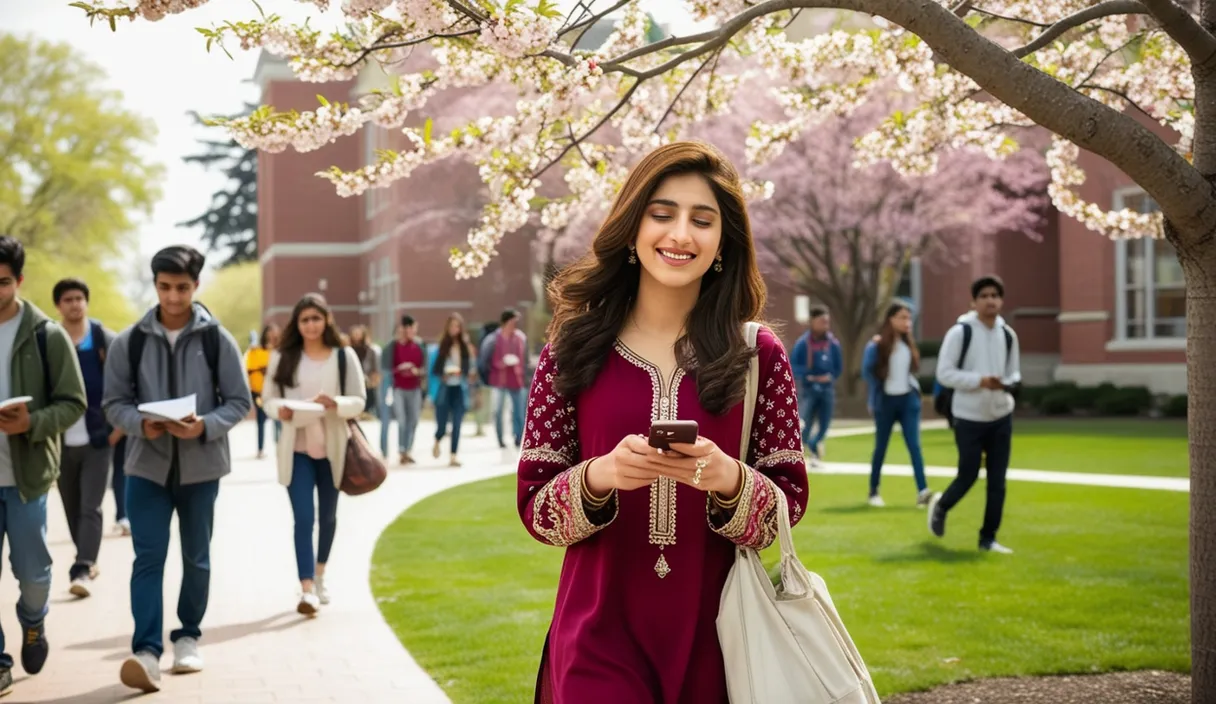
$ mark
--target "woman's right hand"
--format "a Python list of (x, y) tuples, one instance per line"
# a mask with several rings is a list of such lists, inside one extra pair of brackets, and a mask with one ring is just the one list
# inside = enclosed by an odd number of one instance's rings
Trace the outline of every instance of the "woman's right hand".
[(586, 471), (587, 485), (596, 498), (604, 497), (613, 490), (630, 491), (649, 486), (661, 476), (658, 470), (650, 462), (648, 457), (653, 451), (645, 437), (640, 435), (629, 435), (622, 439), (611, 454), (594, 459)]
[(294, 415), (292, 409), (285, 407), (280, 407), (278, 414), (279, 419), (285, 421), (291, 421)]

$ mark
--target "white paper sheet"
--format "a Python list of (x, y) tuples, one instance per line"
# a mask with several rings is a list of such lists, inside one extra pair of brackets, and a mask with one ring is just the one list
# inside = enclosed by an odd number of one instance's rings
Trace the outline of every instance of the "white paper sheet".
[(188, 396), (161, 401), (140, 404), (137, 408), (145, 419), (162, 422), (176, 422), (180, 423), (196, 414), (197, 409), (195, 393)]
[(18, 397), (14, 397), (0, 402), (0, 410), (2, 410), (16, 406), (30, 403), (34, 398), (30, 396), (20, 396)]
[(322, 404), (308, 401), (286, 399), (281, 402), (283, 406), (295, 412), (302, 412), (325, 413), (325, 408)]

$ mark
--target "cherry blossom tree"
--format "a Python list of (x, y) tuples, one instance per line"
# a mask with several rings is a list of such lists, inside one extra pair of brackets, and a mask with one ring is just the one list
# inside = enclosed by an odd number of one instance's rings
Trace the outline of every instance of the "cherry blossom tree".
[[(1106, 237), (1166, 237), (1177, 250), (1187, 283), (1188, 385), (1190, 399), (1192, 659), (1195, 702), (1216, 703), (1216, 556), (1216, 418), (1216, 124), (1216, 0), (1181, 3), (1177, 0), (687, 0), (694, 17), (710, 21), (712, 29), (647, 44), (642, 0), (580, 0), (565, 14), (550, 0), (346, 0), (342, 10), (350, 25), (332, 34), (266, 15), (201, 30), (208, 45), (258, 47), (287, 58), (302, 80), (348, 79), (373, 60), (392, 66), (413, 47), (426, 45), (438, 67), (399, 76), (393, 89), (372, 95), (358, 105), (322, 104), (315, 111), (281, 113), (268, 106), (227, 124), (238, 143), (267, 150), (314, 149), (371, 122), (405, 132), (413, 148), (381, 154), (377, 162), (350, 172), (324, 172), (342, 195), (354, 195), (404, 177), (423, 164), (456, 154), (477, 164), (491, 196), (465, 247), (450, 257), (459, 277), (479, 276), (502, 237), (526, 225), (541, 174), (561, 165), (569, 188), (585, 197), (609, 199), (627, 168), (598, 134), (613, 129), (627, 152), (678, 138), (691, 125), (717, 113), (750, 77), (718, 70), (721, 59), (743, 54), (757, 61), (780, 85), (769, 97), (784, 109), (784, 120), (754, 125), (745, 141), (751, 163), (768, 163), (809, 126), (853, 113), (890, 77), (914, 104), (891, 114), (856, 143), (859, 164), (887, 161), (902, 175), (933, 172), (944, 147), (977, 149), (996, 159), (1014, 153), (1016, 129), (1038, 123), (1056, 135), (1048, 154), (1051, 200), (1058, 209)], [(508, 81), (521, 92), (515, 113), (498, 120), (479, 119), (438, 135), (429, 126), (404, 128), (405, 119), (441, 91), (491, 82)], [(1110, 210), (1082, 201), (1075, 189), (1085, 178), (1076, 161), (1083, 148), (1121, 168), (1160, 205), (1160, 215)], [(73, 3), (113, 27), (123, 18), (153, 20), (202, 5), (208, 0), (99, 0)], [(858, 31), (838, 29), (799, 39), (785, 30), (807, 9), (845, 10), (872, 18), (872, 26)], [(622, 16), (609, 40), (594, 51), (571, 50), (578, 36), (612, 12)], [(546, 225), (560, 230), (571, 202), (561, 199), (542, 205)], [(301, 0), (325, 9), (329, 0)]]

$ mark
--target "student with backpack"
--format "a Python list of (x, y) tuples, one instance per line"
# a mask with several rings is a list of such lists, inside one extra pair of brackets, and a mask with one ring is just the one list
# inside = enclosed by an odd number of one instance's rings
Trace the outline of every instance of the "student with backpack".
[[(58, 478), (61, 435), (83, 416), (87, 405), (79, 364), (68, 334), (28, 301), (19, 298), (25, 260), (24, 246), (11, 236), (0, 236), (0, 401), (14, 401), (0, 410), (0, 540), (8, 543), (12, 572), (20, 586), (16, 610), (20, 633), (22, 667), (29, 676), (41, 672), (50, 650), (43, 625), (48, 612), (52, 560), (47, 541), (47, 494)], [(0, 630), (0, 697), (11, 692), (13, 659), (6, 649), (4, 633)]]
[[(126, 466), (127, 504), (135, 556), (131, 580), (131, 607), (135, 625), (131, 656), (122, 664), (120, 676), (124, 685), (147, 692), (159, 691), (163, 617), (163, 579), (173, 513), (178, 515), (183, 574), (177, 613), (182, 625), (169, 636), (174, 645), (173, 672), (199, 672), (204, 665), (198, 649), (210, 582), (210, 544), (220, 479), (232, 471), (227, 433), (252, 410), (252, 399), (241, 354), (235, 338), (194, 297), (206, 258), (194, 248), (173, 245), (158, 252), (150, 261), (159, 304), (114, 340), (107, 358), (103, 407), (109, 421), (128, 435)], [(142, 417), (138, 404), (183, 397), (196, 395), (196, 413), (184, 422), (158, 422)]]
[(928, 517), (929, 530), (938, 537), (944, 537), (947, 513), (962, 500), (977, 480), (982, 458), (986, 458), (987, 496), (984, 518), (979, 535), (979, 549), (1008, 555), (1013, 551), (997, 542), (996, 535), (1002, 521), (1006, 475), (1010, 460), (1015, 398), (1021, 382), (1018, 337), (1000, 315), (1005, 289), (1001, 278), (984, 275), (970, 286), (974, 309), (947, 332), (940, 349), (936, 373), (942, 388), (934, 404), (951, 420), (958, 451), (958, 475), (944, 493), (936, 494), (930, 502)]
[(88, 319), (89, 286), (78, 278), (66, 278), (56, 283), (52, 292), (54, 302), (60, 314), (61, 324), (74, 343), (87, 397), (87, 409), (84, 415), (64, 433), (58, 487), (72, 539), (76, 547), (76, 558), (69, 571), (70, 592), (81, 599), (90, 596), (92, 582), (98, 575), (97, 564), (103, 531), (102, 504), (107, 486), (113, 448), (122, 437), (122, 431), (107, 424), (101, 407), (106, 355), (115, 335), (98, 321)]

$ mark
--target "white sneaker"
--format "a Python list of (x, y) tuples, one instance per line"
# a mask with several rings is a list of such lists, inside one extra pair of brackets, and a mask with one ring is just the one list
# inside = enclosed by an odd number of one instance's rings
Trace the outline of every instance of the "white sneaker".
[(199, 652), (197, 640), (190, 637), (183, 637), (174, 642), (174, 661), (172, 672), (176, 674), (195, 673), (203, 670), (203, 660)]
[(141, 651), (126, 659), (121, 666), (120, 677), (122, 684), (133, 689), (137, 689), (147, 693), (159, 692), (160, 671), (158, 658), (149, 652)]
[(131, 527), (128, 519), (124, 518), (125, 519), (118, 520), (115, 525), (115, 532), (116, 532), (125, 537), (129, 537), (131, 534)]
[(323, 576), (317, 576), (314, 582), (314, 589), (317, 597), (321, 605), (328, 605), (330, 602), (330, 597)]
[(1014, 551), (1010, 548), (1006, 547), (995, 541), (986, 546), (980, 545), (981, 550), (999, 554), (1013, 554)]
[(869, 506), (878, 508), (885, 507), (885, 503), (880, 495), (875, 494), (870, 497), (868, 501)]
[(69, 590), (71, 594), (79, 598), (88, 598), (91, 594), (90, 588), (92, 580), (88, 575), (83, 575), (72, 580)]
[(299, 602), (297, 606), (297, 612), (303, 615), (312, 616), (316, 614), (320, 608), (321, 602), (315, 591), (307, 591), (302, 594)]

